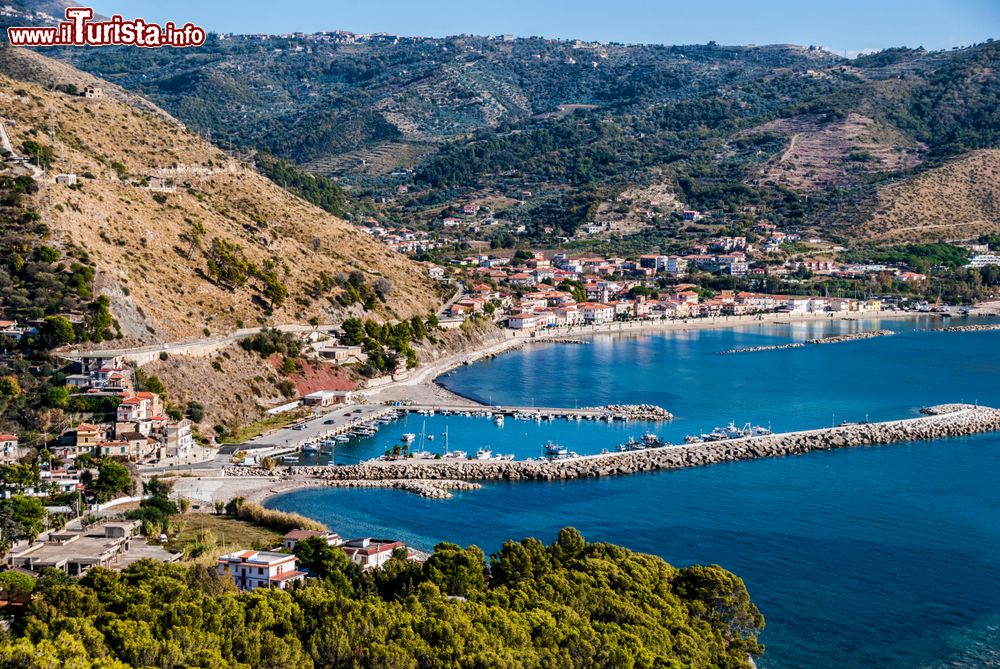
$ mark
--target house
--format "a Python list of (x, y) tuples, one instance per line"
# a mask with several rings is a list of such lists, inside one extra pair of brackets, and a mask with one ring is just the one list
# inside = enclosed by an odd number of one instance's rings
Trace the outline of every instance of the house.
[(92, 450), (96, 447), (98, 443), (106, 439), (107, 429), (96, 425), (85, 423), (81, 423), (75, 430), (74, 446), (85, 448), (88, 450)]
[(0, 320), (0, 337), (9, 337), (15, 340), (19, 340), (24, 336), (25, 332), (23, 329), (19, 328), (16, 320)]
[(93, 84), (89, 84), (84, 87), (83, 94), (84, 97), (90, 99), (99, 99), (103, 97), (104, 93), (102, 88), (97, 86)]
[(55, 183), (62, 185), (75, 185), (77, 182), (77, 177), (75, 173), (64, 173), (62, 174), (57, 174), (55, 177)]
[(380, 568), (390, 559), (396, 549), (407, 549), (402, 542), (384, 539), (362, 538), (346, 541), (341, 547), (352, 561), (364, 570), (370, 570)]
[(615, 316), (615, 307), (607, 304), (587, 302), (578, 305), (585, 323), (595, 325), (613, 321)]
[(438, 280), (445, 280), (445, 270), (439, 266), (433, 265), (428, 267), (428, 276), (433, 279)]
[(351, 391), (335, 390), (320, 390), (315, 392), (308, 394), (303, 397), (303, 405), (313, 407), (326, 407), (346, 403), (351, 399), (352, 395)]
[(123, 400), (119, 405), (117, 411), (117, 422), (137, 421), (135, 422), (148, 421), (164, 413), (163, 400), (157, 394), (149, 392), (140, 392)]
[(0, 433), (0, 462), (9, 463), (18, 459), (20, 455), (18, 444), (18, 439), (17, 435)]
[(509, 317), (507, 322), (509, 328), (517, 330), (532, 330), (538, 327), (538, 318), (536, 314), (530, 313), (521, 313)]
[(981, 268), (990, 265), (1000, 265), (1000, 256), (993, 254), (979, 254), (972, 257), (969, 261), (969, 266), (975, 268)]
[(366, 358), (360, 345), (339, 345), (320, 344), (313, 347), (317, 354), (325, 358), (331, 359), (338, 364), (347, 364), (364, 361)]
[(217, 570), (220, 575), (231, 578), (238, 589), (245, 591), (251, 591), (260, 587), (275, 587), (286, 590), (290, 584), (304, 579), (305, 573), (296, 569), (297, 556), (284, 553), (248, 550), (230, 553), (219, 557), (217, 561)]
[(290, 531), (283, 536), (283, 548), (287, 550), (294, 550), (297, 543), (302, 540), (315, 537), (322, 539), (330, 546), (339, 546), (342, 542), (341, 538), (337, 533), (300, 529), (296, 529)]
[(141, 522), (137, 520), (106, 521), (82, 530), (67, 529), (55, 530), (49, 532), (30, 544), (14, 548), (7, 557), (8, 566), (36, 571), (44, 567), (56, 568), (73, 576), (81, 576), (95, 566), (111, 569), (121, 569), (141, 559), (152, 559), (164, 562), (174, 562), (182, 557), (182, 553), (172, 553), (160, 547), (147, 545), (145, 541), (132, 541), (140, 531)]
[(534, 275), (525, 273), (516, 273), (511, 275), (508, 279), (511, 284), (514, 285), (529, 287), (536, 285), (537, 281), (536, 277)]

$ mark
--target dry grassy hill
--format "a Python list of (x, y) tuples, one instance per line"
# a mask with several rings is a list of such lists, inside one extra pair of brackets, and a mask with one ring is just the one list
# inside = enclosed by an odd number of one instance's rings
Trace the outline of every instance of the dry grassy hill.
[(760, 132), (774, 132), (788, 137), (788, 145), (778, 160), (767, 167), (767, 177), (797, 189), (810, 190), (848, 184), (864, 173), (893, 171), (911, 168), (920, 162), (919, 154), (923, 147), (905, 138), (901, 133), (860, 114), (850, 113), (845, 118), (827, 122), (817, 115), (805, 115), (776, 120), (757, 127), (745, 134)]
[(873, 216), (859, 227), (858, 232), (864, 237), (881, 243), (968, 239), (986, 233), (1000, 233), (1000, 150), (983, 150), (973, 152), (904, 182), (883, 189), (878, 193), (879, 206)]
[[(326, 286), (317, 297), (307, 295), (322, 270), (332, 277), (355, 270), (363, 271), (368, 285), (379, 283), (388, 297), (378, 308), (387, 318), (429, 313), (440, 301), (437, 290), (420, 266), (388, 249), (342, 221), (293, 196), (209, 143), (151, 104), (102, 81), (106, 95), (98, 100), (52, 91), (53, 86), (73, 83), (79, 88), (95, 79), (70, 67), (28, 51), (2, 48), (0, 52), (0, 119), (4, 120), (15, 148), (30, 139), (51, 148), (55, 158), (35, 202), (56, 246), (73, 244), (87, 251), (98, 272), (98, 288), (112, 299), (112, 310), (128, 340), (169, 340), (199, 336), (205, 328), (216, 334), (247, 326), (295, 322), (317, 317), (323, 322), (338, 321), (361, 304), (346, 310), (334, 301), (342, 289)], [(243, 286), (228, 288), (209, 278), (206, 252), (215, 239), (239, 246), (246, 260), (261, 268), (272, 262), (278, 279), (288, 290), (288, 297), (274, 310), (262, 295), (262, 280), (251, 277)], [(146, 186), (150, 177), (164, 177), (177, 187), (171, 192), (156, 192)], [(54, 174), (75, 172), (79, 187), (54, 183)], [(197, 223), (204, 226), (204, 233), (191, 240)]]

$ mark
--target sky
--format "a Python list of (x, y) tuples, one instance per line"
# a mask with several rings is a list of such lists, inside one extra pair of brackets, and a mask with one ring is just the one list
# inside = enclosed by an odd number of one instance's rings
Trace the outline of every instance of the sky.
[(335, 29), (435, 37), (462, 34), (534, 36), (633, 43), (700, 44), (713, 40), (721, 44), (758, 44), (789, 43), (821, 46), (843, 55), (895, 46), (943, 49), (1000, 38), (1000, 0), (649, 0), (287, 0), (280, 2), (269, 0), (90, 0), (98, 13), (157, 21), (192, 22), (214, 32), (257, 33), (315, 32)]

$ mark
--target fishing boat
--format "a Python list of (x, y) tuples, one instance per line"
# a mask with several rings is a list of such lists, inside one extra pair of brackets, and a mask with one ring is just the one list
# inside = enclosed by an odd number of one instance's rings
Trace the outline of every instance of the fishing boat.
[(494, 417), (493, 421), (496, 426), (500, 427), (504, 426), (505, 418), (503, 414), (498, 414)]
[(567, 448), (549, 440), (543, 446), (543, 458), (550, 459), (563, 459), (569, 457), (569, 453)]
[(690, 444), (703, 443), (704, 439), (700, 436), (692, 435), (687, 435), (684, 439), (685, 444)]
[(315, 453), (320, 451), (319, 447), (315, 443), (311, 442), (307, 442), (307, 443), (303, 445), (301, 449), (303, 453)]
[(484, 448), (481, 448), (477, 450), (475, 458), (477, 460), (492, 460), (492, 450)]
[(637, 441), (631, 436), (628, 441), (618, 446), (618, 451), (623, 452), (627, 452), (645, 450), (648, 446), (647, 444), (641, 441)]
[(662, 443), (657, 435), (648, 433), (642, 436), (642, 441), (648, 445), (653, 446), (661, 445)]
[(412, 433), (404, 433), (401, 438), (402, 443), (409, 443), (413, 442), (416, 438), (416, 434)]
[(453, 459), (459, 459), (464, 460), (468, 458), (467, 453), (461, 450), (454, 451), (450, 451), (443, 456), (444, 458)]

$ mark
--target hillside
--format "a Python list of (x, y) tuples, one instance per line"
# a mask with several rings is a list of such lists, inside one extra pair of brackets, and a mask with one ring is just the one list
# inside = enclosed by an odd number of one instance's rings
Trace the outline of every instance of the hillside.
[[(168, 340), (231, 331), (237, 327), (305, 321), (313, 316), (326, 323), (363, 310), (362, 303), (389, 318), (426, 314), (438, 303), (436, 289), (419, 266), (392, 252), (344, 222), (295, 197), (211, 145), (166, 114), (109, 84), (98, 82), (109, 94), (97, 100), (56, 91), (78, 89), (96, 79), (31, 52), (0, 48), (0, 118), (4, 119), (17, 153), (25, 141), (34, 141), (51, 156), (51, 170), (39, 182), (35, 203), (53, 246), (78, 249), (94, 265), (98, 289), (111, 298), (111, 309), (126, 340)], [(64, 171), (77, 174), (77, 185), (56, 184), (50, 176)]]
[[(898, 48), (849, 61), (815, 47), (694, 45), (678, 46), (604, 44), (534, 38), (507, 40), (472, 35), (438, 39), (384, 37), (361, 39), (345, 32), (294, 37), (223, 36), (195, 51), (135, 54), (119, 50), (65, 50), (55, 54), (147, 96), (199, 130), (244, 147), (263, 148), (311, 170), (333, 175), (357, 197), (380, 202), (376, 216), (381, 223), (437, 230), (444, 206), (502, 196), (514, 202), (491, 213), (511, 225), (495, 225), (483, 237), (496, 245), (554, 245), (580, 235), (580, 228), (608, 213), (604, 204), (633, 189), (669, 187), (672, 201), (710, 214), (714, 225), (745, 232), (750, 217), (848, 242), (878, 208), (886, 186), (933, 169), (972, 150), (1000, 147), (1000, 42), (941, 52)], [(619, 237), (642, 235), (634, 248), (691, 244), (676, 228), (677, 217), (665, 209), (641, 225), (628, 222)], [(522, 223), (524, 234), (510, 231)]]
[(1000, 228), (1000, 150), (983, 150), (974, 152), (898, 184), (884, 187), (878, 194), (879, 207), (871, 218), (858, 229), (870, 239), (879, 242), (903, 242), (968, 239), (983, 234), (996, 234)]

